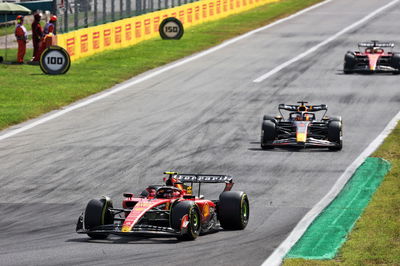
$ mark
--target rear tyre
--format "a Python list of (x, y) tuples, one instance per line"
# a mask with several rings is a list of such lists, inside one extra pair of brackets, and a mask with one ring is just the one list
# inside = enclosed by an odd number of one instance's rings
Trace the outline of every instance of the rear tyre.
[(345, 55), (344, 61), (344, 65), (343, 70), (344, 74), (349, 74), (353, 73), (355, 64), (356, 64), (356, 60), (355, 55), (351, 52), (347, 52)]
[(186, 214), (188, 217), (188, 221), (187, 230), (182, 235), (178, 236), (178, 240), (188, 241), (196, 239), (200, 233), (201, 229), (201, 222), (200, 211), (197, 205), (192, 201), (181, 201), (172, 207), (171, 214), (171, 228), (177, 230), (181, 230), (182, 220)]
[(342, 148), (342, 123), (338, 121), (333, 121), (328, 124), (328, 139), (331, 143), (332, 142), (336, 143), (336, 146), (329, 147), (329, 150), (336, 151), (341, 150)]
[(249, 218), (250, 210), (249, 205), (249, 201), (247, 195), (243, 192), (231, 191), (227, 191), (220, 194), (219, 198), (218, 211), (218, 216), (220, 224), (223, 229), (237, 230), (243, 230), (247, 226)]
[(392, 60), (392, 67), (396, 69), (397, 70), (393, 72), (393, 75), (397, 75), (400, 74), (400, 54), (397, 53), (393, 55)]
[[(113, 224), (114, 218), (109, 209), (113, 207), (112, 202), (108, 197), (104, 197), (100, 199), (92, 199), (87, 205), (84, 215), (84, 227), (86, 230), (90, 230), (102, 225), (109, 224)], [(87, 233), (88, 236), (95, 239), (104, 239), (108, 237), (108, 234), (98, 233)]]
[(276, 124), (271, 121), (267, 120), (264, 120), (262, 124), (261, 137), (261, 148), (264, 149), (273, 149), (274, 147), (272, 144), (276, 137)]

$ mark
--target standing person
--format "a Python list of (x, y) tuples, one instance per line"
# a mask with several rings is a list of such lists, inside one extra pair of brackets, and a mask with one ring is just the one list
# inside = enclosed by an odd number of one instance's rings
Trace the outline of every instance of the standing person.
[(40, 54), (47, 48), (54, 44), (55, 44), (55, 28), (56, 30), (55, 24), (57, 20), (57, 18), (54, 14), (52, 17), (51, 15), (50, 21), (47, 23), (46, 24), (43, 31), (43, 38), (40, 51)]
[(16, 17), (17, 23), (15, 31), (15, 35), (18, 43), (18, 45), (17, 62), (22, 64), (26, 51), (27, 35), (27, 31), (25, 27), (23, 25), (23, 16), (20, 15)]
[(40, 22), (41, 18), (41, 14), (40, 13), (36, 13), (34, 16), (34, 20), (31, 26), (32, 26), (32, 32), (33, 52), (33, 56), (32, 61), (39, 61), (40, 59), (41, 54), (40, 51), (40, 44), (43, 38), (43, 31)]
[(44, 34), (46, 35), (50, 33), (54, 34), (55, 35), (56, 35), (55, 28), (55, 24), (57, 20), (57, 16), (53, 15), (50, 19), (48, 23), (46, 23), (44, 30)]

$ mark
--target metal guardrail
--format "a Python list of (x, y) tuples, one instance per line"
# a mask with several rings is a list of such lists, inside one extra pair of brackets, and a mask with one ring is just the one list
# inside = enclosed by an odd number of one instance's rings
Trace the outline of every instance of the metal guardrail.
[(57, 0), (57, 17), (58, 15), (57, 30), (58, 33), (65, 33), (70, 31), (106, 23), (151, 12), (174, 7), (200, 0)]

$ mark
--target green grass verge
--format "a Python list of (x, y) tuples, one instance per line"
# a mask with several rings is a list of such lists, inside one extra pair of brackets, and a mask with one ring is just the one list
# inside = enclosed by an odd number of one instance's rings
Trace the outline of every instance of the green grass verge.
[[(152, 39), (124, 49), (103, 52), (97, 55), (79, 60), (73, 63), (70, 70), (66, 75), (54, 76), (43, 75), (38, 66), (22, 65), (0, 65), (0, 129), (4, 128), (61, 107), (92, 94), (99, 92), (140, 73), (216, 45), (225, 40), (259, 27), (321, 1), (322, 0), (283, 0), (283, 1), (259, 7), (241, 14), (231, 16), (221, 20), (207, 23), (190, 28), (185, 33), (184, 37), (178, 41), (164, 41), (158, 38)], [(4, 54), (1, 50), (0, 55)]]
[(384, 158), (392, 163), (392, 169), (386, 176), (359, 220), (348, 237), (348, 239), (339, 252), (336, 258), (332, 260), (315, 260), (293, 259), (286, 259), (284, 265), (286, 266), (309, 265), (400, 265), (400, 123), (396, 128), (372, 156)]

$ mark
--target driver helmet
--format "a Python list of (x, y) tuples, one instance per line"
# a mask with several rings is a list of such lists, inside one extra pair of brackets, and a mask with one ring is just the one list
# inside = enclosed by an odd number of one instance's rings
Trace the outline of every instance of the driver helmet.
[(302, 115), (300, 114), (298, 114), (295, 118), (296, 121), (302, 121)]
[(173, 192), (171, 191), (166, 190), (162, 195), (163, 198), (169, 199), (173, 197)]
[(148, 193), (148, 197), (155, 197), (156, 193), (156, 190), (153, 188), (146, 188), (146, 190)]
[(309, 114), (304, 114), (304, 120), (306, 121), (310, 121), (311, 118)]
[(175, 191), (171, 194), (174, 194), (171, 196), (176, 197), (180, 197), (181, 196), (181, 192), (179, 191)]

